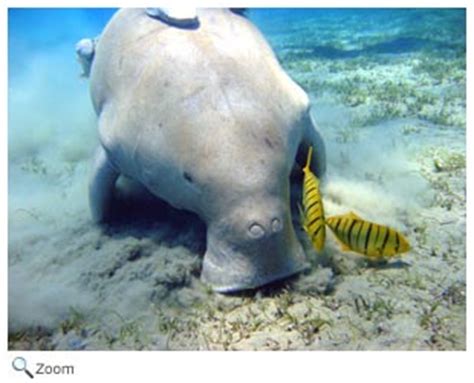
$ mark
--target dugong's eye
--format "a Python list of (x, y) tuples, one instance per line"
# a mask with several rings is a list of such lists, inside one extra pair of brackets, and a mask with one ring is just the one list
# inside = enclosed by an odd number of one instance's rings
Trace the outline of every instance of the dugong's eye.
[(192, 177), (189, 173), (185, 171), (184, 173), (183, 171), (183, 175), (184, 179), (190, 183), (194, 183), (194, 181)]

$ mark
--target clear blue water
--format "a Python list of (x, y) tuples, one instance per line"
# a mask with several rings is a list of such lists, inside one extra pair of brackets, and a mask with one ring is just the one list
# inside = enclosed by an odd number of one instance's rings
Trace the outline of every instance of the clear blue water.
[[(464, 9), (309, 9), (302, 9), (250, 9), (247, 14), (270, 40), (275, 40), (274, 36), (297, 33), (303, 29), (302, 24), (312, 23), (313, 31), (323, 32), (319, 35), (313, 35), (310, 43), (305, 41), (294, 41), (292, 46), (310, 46), (317, 52), (327, 40), (337, 38), (340, 32), (346, 29), (352, 33), (363, 30), (366, 35), (386, 31), (388, 27), (397, 26), (396, 39), (374, 48), (367, 48), (368, 52), (397, 53), (420, 49), (433, 44), (436, 48), (445, 49), (465, 46), (466, 26), (466, 14)], [(10, 9), (8, 29), (9, 33), (9, 58), (10, 68), (15, 72), (25, 55), (32, 51), (51, 48), (58, 44), (73, 43), (86, 36), (97, 36), (117, 9), (67, 9)], [(327, 51), (322, 50), (320, 55), (332, 58), (352, 57), (355, 53), (348, 52), (342, 53), (327, 45)], [(439, 32), (430, 40), (422, 36), (431, 28)]]

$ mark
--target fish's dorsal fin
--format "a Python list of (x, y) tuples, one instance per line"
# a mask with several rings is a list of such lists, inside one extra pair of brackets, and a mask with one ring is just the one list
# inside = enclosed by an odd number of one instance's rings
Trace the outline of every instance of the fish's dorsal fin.
[(352, 211), (351, 210), (348, 214), (349, 217), (353, 219), (362, 220), (362, 218)]
[(310, 171), (310, 165), (312, 156), (312, 152), (313, 150), (312, 146), (310, 146), (308, 152), (307, 161), (305, 167), (303, 168), (303, 172), (307, 172)]

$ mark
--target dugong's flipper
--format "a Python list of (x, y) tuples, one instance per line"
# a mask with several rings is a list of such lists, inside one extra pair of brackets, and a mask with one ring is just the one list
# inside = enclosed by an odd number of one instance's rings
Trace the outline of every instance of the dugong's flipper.
[(111, 202), (112, 201), (115, 183), (119, 175), (119, 173), (113, 166), (109, 160), (106, 152), (102, 146), (99, 146), (95, 155), (89, 187), (89, 202), (94, 222), (103, 222), (109, 213)]

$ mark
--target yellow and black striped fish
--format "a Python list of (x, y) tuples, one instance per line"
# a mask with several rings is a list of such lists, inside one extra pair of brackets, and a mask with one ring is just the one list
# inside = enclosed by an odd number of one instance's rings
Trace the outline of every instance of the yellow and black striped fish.
[(303, 185), (303, 209), (300, 208), (301, 219), (303, 228), (310, 238), (313, 245), (317, 251), (321, 251), (324, 247), (326, 233), (325, 232), (325, 227), (324, 212), (319, 187), (319, 179), (310, 171), (310, 165), (312, 154), (312, 147), (309, 147), (307, 162), (303, 170), (304, 174)]
[(371, 258), (375, 258), (379, 259), (392, 256), (410, 251), (410, 246), (407, 240), (402, 234), (391, 228), (364, 220), (352, 212), (346, 214), (327, 218), (326, 222), (342, 245), (342, 251), (353, 251)]

